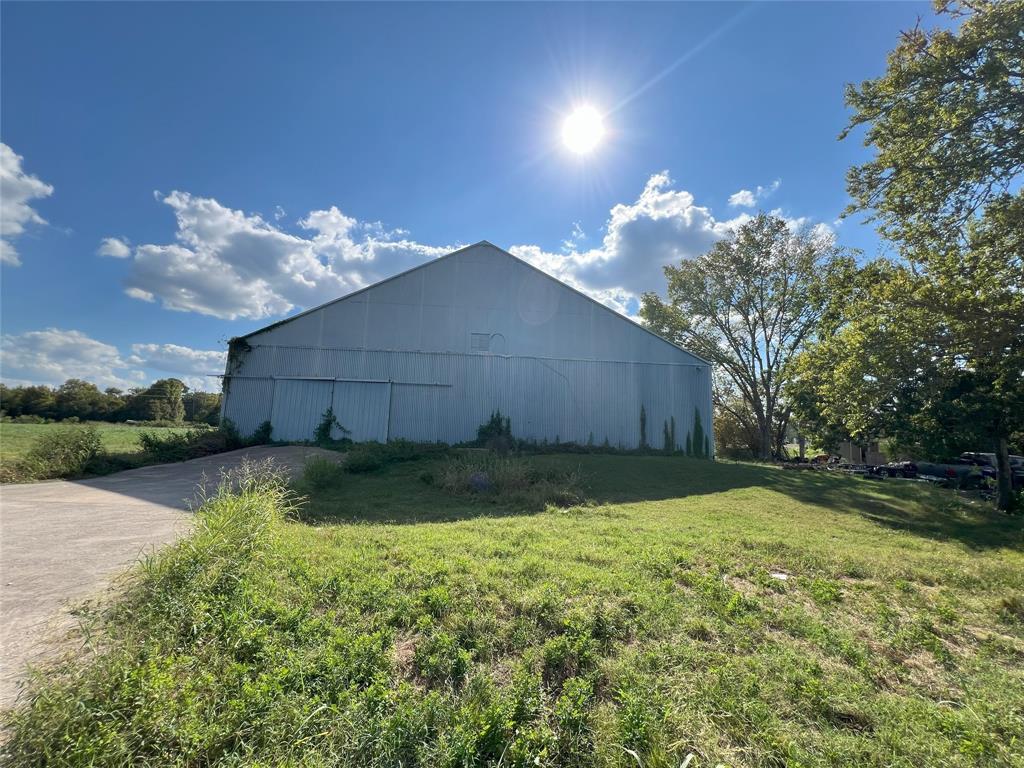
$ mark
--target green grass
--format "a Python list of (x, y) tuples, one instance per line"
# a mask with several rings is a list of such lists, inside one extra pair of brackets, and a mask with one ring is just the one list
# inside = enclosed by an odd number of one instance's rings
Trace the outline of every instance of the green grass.
[[(0, 422), (0, 461), (6, 462), (19, 460), (25, 457), (37, 440), (45, 434), (73, 426), (65, 423), (33, 424), (22, 424), (6, 422)], [(105, 449), (109, 454), (124, 455), (139, 453), (141, 449), (138, 443), (138, 436), (142, 431), (164, 434), (186, 431), (184, 428), (142, 427), (116, 423), (88, 422), (98, 429)]]
[(1024, 548), (1021, 522), (923, 485), (674, 458), (576, 455), (534, 457), (537, 468), (576, 477), (590, 503), (566, 509), (525, 507), (504, 503), (500, 495), (450, 494), (438, 485), (445, 459), (410, 461), (360, 475), (319, 468), (298, 521), (281, 517), (278, 490), (218, 499), (202, 512), (199, 533), (139, 571), (123, 600), (97, 619), (89, 645), (98, 651), (40, 679), (28, 704), (13, 715), (7, 756), (11, 764), (148, 765), (569, 766), (736, 766), (1021, 766), (1024, 762)]

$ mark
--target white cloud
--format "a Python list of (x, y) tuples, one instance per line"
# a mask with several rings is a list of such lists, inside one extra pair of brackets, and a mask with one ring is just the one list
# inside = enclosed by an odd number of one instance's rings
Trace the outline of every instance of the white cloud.
[(131, 254), (131, 248), (125, 240), (114, 237), (108, 237), (103, 239), (97, 251), (97, 255), (118, 258), (128, 258)]
[(568, 253), (577, 249), (582, 241), (586, 240), (587, 236), (579, 222), (574, 221), (572, 231), (569, 237), (562, 241), (562, 245), (561, 249), (564, 253)]
[(546, 252), (537, 246), (525, 245), (513, 246), (512, 252), (543, 270), (588, 293), (609, 306), (628, 313), (635, 308), (636, 297), (643, 292), (662, 289), (665, 281), (663, 270), (664, 265), (699, 256), (742, 220), (717, 220), (708, 208), (696, 205), (693, 195), (685, 190), (677, 190), (667, 171), (651, 175), (636, 202), (617, 205), (611, 209), (601, 247), (561, 254)]
[(742, 189), (737, 192), (732, 194), (729, 198), (728, 202), (730, 206), (737, 207), (754, 207), (756, 200), (755, 194), (749, 190)]
[(17, 154), (6, 144), (0, 142), (0, 262), (13, 266), (21, 265), (20, 258), (11, 240), (24, 232), (27, 224), (46, 224), (45, 220), (28, 204), (31, 200), (49, 197), (53, 192), (53, 187), (37, 178), (24, 172), (21, 166), (23, 158)]
[(728, 202), (731, 207), (746, 207), (751, 208), (756, 206), (758, 202), (768, 197), (776, 191), (777, 191), (781, 184), (781, 180), (777, 179), (767, 186), (757, 186), (754, 191), (742, 189), (730, 196)]
[(94, 383), (102, 388), (115, 387), (124, 389), (142, 385), (145, 379), (145, 373), (123, 358), (116, 347), (96, 340), (79, 331), (50, 328), (39, 331), (31, 331), (18, 335), (4, 335), (1, 340), (3, 380), (41, 384), (59, 385), (69, 378), (80, 378)]
[[(404, 229), (388, 229), (378, 221), (361, 222), (334, 207), (309, 213), (298, 221), (299, 233), (289, 232), (255, 214), (228, 208), (214, 199), (195, 197), (183, 191), (155, 197), (174, 210), (177, 226), (173, 243), (139, 245), (132, 251), (125, 293), (136, 299), (161, 302), (164, 307), (232, 319), (262, 319), (322, 303), (451, 251), (451, 246), (438, 247), (415, 242)], [(581, 247), (587, 236), (578, 222), (557, 253), (529, 243), (510, 247), (512, 253), (627, 315), (635, 313), (640, 293), (665, 289), (663, 266), (703, 254), (718, 240), (753, 217), (745, 211), (730, 219), (717, 219), (707, 206), (698, 205), (690, 192), (678, 189), (666, 170), (651, 176), (635, 201), (614, 206), (609, 213), (600, 242), (588, 249)], [(780, 187), (777, 181), (748, 194), (761, 199)], [(795, 219), (790, 224), (800, 226), (804, 220)]]
[(194, 374), (199, 375), (223, 373), (226, 360), (226, 352), (218, 350), (199, 350), (175, 344), (156, 344), (132, 344), (132, 355), (130, 359), (133, 363), (147, 368), (179, 374)]
[(149, 344), (132, 344), (132, 355), (129, 359), (132, 364), (152, 370), (164, 372), (182, 380), (191, 388), (209, 391), (216, 391), (220, 389), (220, 380), (216, 377), (224, 372), (227, 352), (215, 350), (199, 350), (175, 344)]
[(137, 288), (130, 287), (125, 289), (124, 293), (130, 297), (151, 303), (155, 301), (155, 298), (153, 294), (147, 291)]
[(127, 295), (145, 300), (159, 300), (165, 308), (200, 313), (228, 319), (257, 319), (286, 313), (296, 307), (307, 307), (337, 297), (446, 252), (452, 248), (427, 246), (406, 239), (401, 231), (382, 232), (375, 226), (365, 227), (335, 208), (312, 212), (298, 223), (308, 235), (288, 233), (258, 215), (227, 208), (214, 199), (197, 197), (181, 191), (157, 197), (174, 211), (177, 221), (176, 242), (168, 244), (144, 244), (135, 248), (126, 287)]
[(193, 389), (220, 391), (220, 380), (215, 376), (223, 373), (227, 353), (216, 350), (199, 350), (179, 345), (147, 343), (131, 345), (131, 354), (125, 355), (115, 346), (94, 339), (79, 331), (50, 328), (0, 337), (2, 353), (2, 379), (11, 384), (45, 384), (56, 386), (71, 378), (79, 378), (94, 383), (101, 388), (116, 387), (123, 389), (144, 386), (159, 378), (173, 377), (180, 379)]

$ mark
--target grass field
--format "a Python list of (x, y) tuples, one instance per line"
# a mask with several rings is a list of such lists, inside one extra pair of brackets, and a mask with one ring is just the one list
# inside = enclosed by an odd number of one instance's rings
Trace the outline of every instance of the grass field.
[(444, 458), (393, 465), (374, 473), (320, 478), (296, 521), (279, 518), (280, 496), (261, 490), (216, 500), (203, 511), (198, 533), (138, 573), (122, 602), (97, 619), (106, 634), (91, 634), (89, 648), (102, 649), (40, 682), (34, 702), (13, 715), (10, 764), (469, 766), (1019, 766), (1024, 764), (1024, 544), (1021, 521), (960, 502), (947, 492), (920, 485), (677, 458), (562, 455), (531, 458), (537, 465), (577, 472), (590, 503), (567, 509), (524, 508), (446, 492), (436, 485)]
[[(0, 461), (16, 461), (24, 457), (40, 437), (49, 432), (68, 428), (73, 425), (60, 423), (40, 424), (23, 424), (0, 422)], [(180, 428), (148, 427), (140, 427), (131, 425), (100, 422), (89, 422), (98, 429), (105, 449), (111, 454), (131, 454), (141, 452), (137, 437), (143, 430), (163, 434), (184, 431)]]

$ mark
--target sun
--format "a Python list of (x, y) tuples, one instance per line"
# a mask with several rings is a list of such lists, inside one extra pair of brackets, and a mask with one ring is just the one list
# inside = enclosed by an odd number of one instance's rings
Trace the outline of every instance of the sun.
[(593, 151), (601, 141), (605, 132), (603, 117), (593, 106), (585, 105), (576, 108), (564, 121), (562, 127), (562, 140), (567, 149), (578, 154), (587, 154)]

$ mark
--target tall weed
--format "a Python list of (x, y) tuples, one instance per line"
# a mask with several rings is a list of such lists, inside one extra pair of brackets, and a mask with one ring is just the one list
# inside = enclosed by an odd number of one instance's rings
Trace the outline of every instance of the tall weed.
[(477, 495), (496, 501), (521, 504), (533, 508), (542, 508), (548, 504), (564, 507), (580, 504), (583, 500), (579, 472), (568, 472), (552, 467), (542, 468), (527, 459), (501, 456), (490, 452), (473, 452), (463, 457), (449, 460), (439, 474), (438, 485), (451, 493), (458, 495)]

